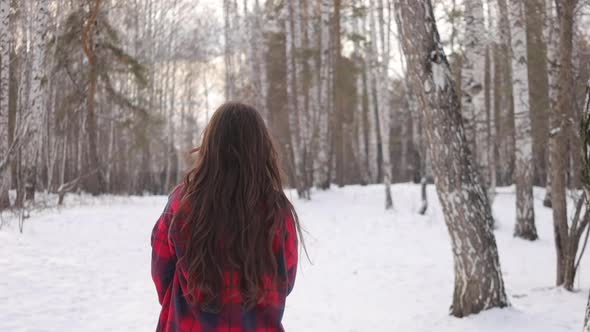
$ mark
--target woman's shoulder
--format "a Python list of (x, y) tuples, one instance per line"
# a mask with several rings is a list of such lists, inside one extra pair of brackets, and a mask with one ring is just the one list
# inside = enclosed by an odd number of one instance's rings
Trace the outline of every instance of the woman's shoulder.
[(184, 183), (180, 183), (178, 184), (177, 184), (171, 192), (170, 191), (169, 197), (172, 198), (179, 200), (181, 199), (184, 192), (185, 185)]
[(182, 184), (179, 184), (172, 190), (168, 196), (168, 206), (167, 208), (171, 214), (175, 212), (178, 211), (181, 204), (182, 198), (184, 194), (184, 184), (180, 183)]

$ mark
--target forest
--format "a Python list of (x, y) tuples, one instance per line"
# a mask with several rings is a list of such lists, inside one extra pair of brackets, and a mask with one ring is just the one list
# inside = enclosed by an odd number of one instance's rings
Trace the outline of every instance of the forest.
[[(70, 0), (0, 0), (0, 214), (17, 215), (21, 223), (36, 209), (65, 202), (77, 193), (104, 195), (167, 195), (194, 163), (193, 152), (211, 115), (223, 101), (240, 101), (252, 105), (261, 113), (278, 147), (286, 182), (300, 200), (314, 202), (315, 196), (347, 186), (379, 186), (381, 210), (396, 210), (408, 200), (393, 193), (393, 185), (411, 183), (420, 187), (417, 215), (426, 215), (435, 203), (441, 206), (452, 249), (454, 284), (450, 314), (459, 318), (497, 307), (509, 307), (494, 233), (497, 227), (492, 207), (506, 186), (515, 193), (515, 217), (510, 226), (513, 237), (534, 243), (538, 238), (538, 206), (534, 205), (536, 188), (543, 188), (542, 206), (550, 209), (555, 255), (553, 285), (576, 292), (576, 280), (590, 231), (590, 0)], [(435, 188), (436, 196), (429, 197), (427, 188)]]

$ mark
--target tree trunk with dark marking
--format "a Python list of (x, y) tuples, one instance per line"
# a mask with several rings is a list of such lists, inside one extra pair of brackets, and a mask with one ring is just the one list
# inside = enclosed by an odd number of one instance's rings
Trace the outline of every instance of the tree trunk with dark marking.
[(440, 202), (442, 206), (451, 240), (454, 261), (455, 285), (451, 314), (458, 317), (462, 317), (495, 307), (504, 307), (508, 305), (501, 272), (495, 238), (491, 227), (492, 213), (484, 188), (481, 183), (465, 136), (458, 94), (456, 93), (448, 62), (442, 48), (430, 0), (398, 0), (395, 7), (398, 26), (408, 67), (421, 108), (427, 140), (430, 147), (433, 173)]

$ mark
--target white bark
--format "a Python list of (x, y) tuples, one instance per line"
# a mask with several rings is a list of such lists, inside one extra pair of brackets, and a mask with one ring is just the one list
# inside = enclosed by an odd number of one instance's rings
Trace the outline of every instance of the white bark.
[(378, 13), (379, 21), (379, 48), (377, 54), (379, 54), (381, 62), (379, 65), (379, 79), (380, 83), (377, 92), (377, 108), (379, 119), (379, 131), (381, 138), (382, 158), (381, 171), (383, 175), (383, 181), (385, 188), (385, 208), (389, 209), (393, 208), (390, 185), (391, 181), (390, 141), (391, 117), (391, 109), (389, 103), (390, 97), (389, 88), (389, 81), (388, 73), (390, 57), (389, 50), (389, 40), (387, 34), (389, 30), (390, 22), (385, 22), (383, 10), (384, 9), (382, 0), (377, 3), (373, 0), (371, 0), (372, 18), (372, 22), (376, 21), (374, 16)]
[(371, 131), (370, 142), (372, 155), (374, 164), (373, 170), (374, 181), (380, 181), (379, 176), (383, 169), (382, 160), (379, 160), (379, 149), (383, 152), (381, 140), (382, 136), (380, 132), (381, 129), (379, 115), (380, 92), (379, 85), (379, 65), (378, 54), (379, 50), (375, 9), (374, 0), (371, 0), (369, 8), (369, 29), (370, 41), (367, 49), (369, 65), (367, 69), (369, 93), (369, 111), (368, 118), (370, 119), (369, 126)]
[(27, 129), (28, 139), (24, 155), (24, 164), (27, 169), (26, 174), (26, 182), (25, 186), (29, 189), (33, 189), (36, 175), (35, 169), (42, 144), (42, 130), (45, 108), (45, 98), (46, 96), (44, 83), (46, 75), (44, 62), (47, 31), (50, 15), (48, 9), (49, 0), (40, 0), (35, 2), (34, 11), (34, 17), (32, 21), (33, 26), (31, 40), (31, 63), (29, 95), (27, 113), (23, 120)]
[(251, 54), (254, 57), (253, 62), (253, 66), (255, 81), (256, 83), (254, 88), (257, 89), (256, 98), (255, 102), (258, 110), (266, 121), (268, 121), (268, 109), (267, 102), (269, 85), (268, 84), (266, 62), (266, 55), (268, 51), (267, 43), (265, 42), (263, 21), (264, 15), (263, 11), (259, 4), (259, 0), (256, 0), (255, 3), (251, 29), (252, 33)]
[[(587, 205), (585, 209), (590, 209), (590, 200), (589, 202), (590, 194), (590, 80), (587, 81), (586, 88), (586, 95), (583, 109), (582, 120), (584, 124), (582, 135), (584, 136), (582, 145), (583, 154), (582, 159), (584, 167), (583, 173), (584, 177), (583, 184), (585, 192)], [(589, 297), (585, 313), (584, 328), (584, 332), (590, 332), (590, 295)]]
[(317, 57), (309, 54), (311, 50), (318, 50), (319, 42), (320, 30), (316, 13), (318, 8), (316, 1), (310, 0), (305, 1), (301, 0), (302, 12), (302, 23), (301, 27), (304, 40), (304, 47), (306, 56), (302, 58), (302, 66), (306, 68), (306, 72), (309, 77), (308, 81), (303, 83), (304, 89), (305, 114), (302, 123), (303, 132), (302, 133), (305, 144), (305, 172), (306, 186), (310, 188), (315, 184), (314, 175), (314, 170), (317, 166), (317, 157), (318, 147), (317, 143), (318, 117), (324, 110), (319, 102), (320, 98), (319, 70)]
[(308, 15), (313, 13), (310, 3), (303, 0), (298, 0), (293, 7), (295, 20), (294, 27), (296, 32), (295, 36), (296, 56), (297, 101), (299, 117), (299, 126), (301, 145), (302, 172), (305, 190), (308, 199), (310, 196), (310, 189), (313, 185), (313, 165), (312, 154), (313, 118), (314, 108), (317, 104), (314, 91), (310, 85), (313, 85), (313, 80), (309, 84), (306, 80), (305, 71), (307, 66), (311, 74), (315, 68), (315, 64), (312, 58), (306, 59), (307, 50), (311, 48), (308, 38), (309, 34), (315, 35), (311, 30), (308, 34), (307, 31), (314, 25), (308, 22)]
[(517, 218), (514, 235), (532, 240), (536, 239), (537, 235), (534, 220), (533, 193), (532, 189), (533, 179), (533, 161), (532, 138), (531, 120), (529, 104), (529, 94), (527, 44), (526, 28), (525, 5), (524, 0), (511, 0), (509, 9), (512, 50), (512, 67), (513, 75), (512, 80), (514, 104), (515, 150), (515, 174), (517, 197)]
[(299, 115), (297, 73), (297, 66), (296, 49), (295, 45), (298, 33), (295, 27), (294, 3), (290, 0), (284, 7), (283, 11), (285, 27), (286, 43), (286, 53), (287, 79), (286, 81), (288, 117), (290, 132), (291, 153), (293, 160), (292, 164), (294, 171), (297, 191), (299, 196), (303, 198), (307, 198), (307, 192), (304, 186), (303, 161), (302, 156), (302, 146), (301, 135), (299, 125)]
[(224, 22), (224, 32), (225, 48), (224, 52), (225, 70), (225, 96), (226, 100), (231, 100), (237, 97), (237, 78), (236, 74), (237, 66), (235, 56), (235, 50), (236, 42), (235, 37), (236, 13), (235, 2), (232, 0), (224, 0), (223, 4)]
[[(555, 112), (557, 105), (558, 94), (559, 88), (558, 84), (559, 64), (559, 21), (557, 15), (556, 8), (554, 0), (545, 0), (545, 19), (543, 31), (543, 35), (545, 39), (547, 48), (547, 68), (548, 78), (549, 100), (549, 116), (551, 117)], [(544, 204), (547, 206), (551, 206), (551, 158), (551, 154), (549, 153), (547, 158), (546, 195), (544, 199)], [(553, 131), (550, 127), (550, 136)]]
[(486, 32), (484, 20), (484, 10), (482, 0), (464, 0), (465, 45), (465, 49), (463, 61), (463, 67), (461, 72), (462, 78), (462, 109), (464, 116), (467, 120), (466, 126), (466, 134), (476, 160), (480, 174), (482, 177), (482, 184), (488, 188), (490, 182), (487, 116), (485, 102), (485, 62), (487, 42), (486, 41)]
[(499, 35), (499, 31), (496, 18), (498, 13), (497, 3), (492, 0), (488, 0), (488, 27), (491, 37), (488, 47), (489, 68), (490, 76), (489, 80), (490, 84), (489, 90), (490, 92), (490, 105), (488, 113), (488, 121), (487, 154), (488, 158), (489, 180), (487, 191), (491, 206), (493, 204), (496, 193), (497, 178), (496, 169), (496, 156), (495, 158), (497, 132), (496, 131), (496, 97), (500, 92), (495, 84), (498, 65), (496, 55), (498, 51)]
[(330, 166), (329, 150), (330, 146), (329, 135), (329, 119), (333, 109), (331, 94), (331, 68), (332, 64), (331, 49), (331, 15), (333, 7), (333, 1), (329, 0), (322, 0), (320, 7), (320, 15), (321, 19), (320, 28), (320, 62), (319, 69), (320, 73), (319, 80), (319, 103), (323, 109), (318, 113), (319, 131), (319, 142), (317, 158), (317, 177), (315, 181), (316, 185), (321, 188), (328, 188), (330, 184), (329, 174)]
[(254, 14), (249, 11), (248, 4), (248, 0), (243, 0), (242, 4), (243, 14), (243, 37), (241, 41), (245, 48), (244, 52), (246, 57), (247, 67), (243, 69), (248, 72), (247, 73), (249, 89), (249, 93), (248, 97), (250, 97), (255, 108), (259, 110), (260, 92), (258, 80), (257, 61), (255, 55), (256, 53), (255, 48), (257, 47), (262, 48), (262, 45), (254, 45), (254, 29), (253, 18)]
[[(365, 120), (363, 100), (366, 89), (365, 83), (363, 78), (365, 71), (365, 66), (364, 59), (367, 55), (362, 53), (362, 48), (358, 40), (354, 42), (354, 49), (355, 63), (357, 71), (355, 83), (356, 97), (357, 104), (355, 105), (354, 114), (354, 122), (356, 125), (356, 132), (353, 140), (356, 152), (356, 156), (361, 174), (361, 183), (369, 183), (369, 175), (368, 164), (366, 164), (367, 158), (368, 159), (365, 141), (365, 128), (364, 126)], [(357, 16), (353, 18), (352, 28), (353, 35), (357, 38), (359, 38), (361, 33), (361, 17)], [(359, 0), (353, 0), (353, 8), (359, 8)]]
[(303, 185), (306, 189), (306, 195), (310, 194), (307, 190), (308, 186), (308, 170), (307, 163), (309, 162), (305, 155), (308, 153), (309, 131), (307, 118), (309, 114), (306, 102), (307, 90), (304, 84), (304, 70), (305, 60), (301, 53), (304, 51), (303, 41), (304, 29), (304, 22), (302, 10), (304, 5), (302, 0), (290, 1), (293, 3), (292, 8), (294, 53), (295, 69), (295, 93), (297, 101), (296, 105), (297, 121), (297, 125), (299, 133), (299, 153), (301, 160), (301, 170)]
[[(0, 123), (3, 124), (0, 128), (7, 128), (8, 110), (9, 72), (10, 52), (9, 53), (10, 45), (10, 33), (8, 33), (9, 29), (10, 6), (11, 0), (0, 0), (0, 31), (3, 31), (0, 35), (0, 114)], [(3, 135), (8, 133), (0, 132)], [(4, 148), (3, 145), (0, 149)]]
[[(10, 52), (10, 35), (9, 30), (10, 4), (11, 0), (0, 0), (0, 32), (0, 59), (0, 137), (0, 155), (7, 156), (10, 144), (9, 140), (8, 123), (9, 88)], [(0, 210), (5, 205), (9, 205), (8, 192), (11, 181), (11, 173), (8, 167), (3, 167), (0, 171)]]
[(469, 151), (460, 112), (459, 98), (455, 92), (449, 65), (441, 45), (430, 0), (397, 0), (396, 7), (398, 28), (414, 86), (418, 89), (417, 93), (431, 155), (433, 172), (440, 202), (443, 209), (452, 244), (455, 273), (455, 287), (451, 314), (461, 317), (495, 307), (503, 307), (508, 305), (503, 282), (495, 239), (491, 227), (491, 209), (483, 187), (480, 183), (472, 156)]

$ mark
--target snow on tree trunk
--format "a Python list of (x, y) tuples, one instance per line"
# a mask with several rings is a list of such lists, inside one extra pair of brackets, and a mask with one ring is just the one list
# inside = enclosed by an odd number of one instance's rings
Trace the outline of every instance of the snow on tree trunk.
[(484, 23), (484, 12), (482, 0), (465, 0), (464, 5), (465, 37), (465, 49), (461, 72), (462, 78), (462, 109), (464, 116), (467, 120), (465, 128), (467, 137), (475, 157), (481, 177), (483, 185), (488, 188), (490, 184), (490, 174), (489, 167), (487, 118), (485, 100), (485, 83), (486, 31)]
[(319, 81), (319, 87), (320, 91), (319, 102), (323, 109), (319, 113), (319, 136), (317, 160), (315, 169), (317, 170), (317, 176), (315, 181), (318, 188), (325, 189), (329, 188), (330, 184), (330, 156), (329, 121), (333, 108), (331, 94), (332, 96), (331, 85), (331, 68), (332, 64), (331, 49), (331, 16), (333, 4), (331, 0), (322, 0), (320, 7), (320, 63), (319, 68), (320, 72)]
[(516, 220), (514, 236), (534, 241), (538, 238), (535, 224), (533, 188), (533, 161), (531, 120), (529, 102), (529, 94), (527, 44), (526, 28), (525, 5), (524, 0), (511, 0), (509, 9), (512, 51), (512, 69), (513, 75), (512, 80), (514, 104), (515, 150), (515, 160), (516, 204)]
[(439, 199), (442, 206), (451, 240), (454, 261), (455, 285), (451, 315), (462, 317), (495, 307), (504, 307), (508, 305), (502, 277), (495, 238), (490, 225), (492, 217), (491, 209), (483, 187), (480, 182), (473, 158), (470, 153), (463, 126), (459, 101), (454, 85), (447, 60), (442, 48), (430, 0), (398, 0), (395, 7), (398, 27), (409, 71), (415, 87), (421, 87), (416, 91), (421, 108), (424, 126), (432, 160), (432, 167)]
[(42, 130), (45, 107), (45, 99), (46, 95), (44, 87), (44, 83), (46, 75), (45, 70), (45, 50), (47, 31), (50, 16), (48, 8), (49, 0), (40, 0), (35, 2), (34, 11), (34, 17), (31, 23), (33, 26), (31, 40), (31, 63), (29, 93), (28, 103), (26, 112), (29, 118), (25, 119), (29, 139), (25, 148), (23, 155), (23, 164), (25, 168), (24, 174), (25, 178), (25, 188), (28, 199), (33, 199), (36, 179), (36, 167), (42, 144)]
[(8, 192), (11, 182), (11, 175), (10, 168), (8, 164), (8, 157), (6, 160), (6, 164), (2, 165), (4, 157), (8, 155), (10, 144), (8, 125), (9, 117), (9, 85), (10, 77), (9, 73), (10, 67), (10, 38), (9, 28), (10, 6), (11, 0), (0, 0), (0, 31), (3, 31), (0, 35), (0, 143), (0, 154), (3, 158), (0, 158), (0, 210), (10, 207)]

